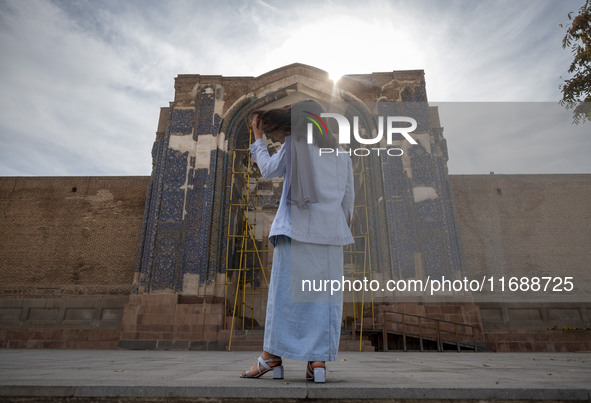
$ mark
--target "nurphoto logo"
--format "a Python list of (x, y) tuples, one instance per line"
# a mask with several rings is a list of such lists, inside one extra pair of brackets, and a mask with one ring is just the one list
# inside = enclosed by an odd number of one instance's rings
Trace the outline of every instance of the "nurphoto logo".
[[(365, 138), (360, 135), (359, 130), (359, 117), (354, 115), (352, 126), (346, 117), (337, 113), (321, 113), (318, 115), (308, 111), (303, 112), (311, 116), (305, 116), (311, 122), (307, 124), (307, 140), (308, 144), (313, 144), (313, 135), (314, 125), (322, 135), (330, 135), (327, 126), (322, 118), (332, 118), (336, 120), (338, 127), (338, 144), (351, 144), (351, 125), (353, 128), (353, 137), (359, 144), (366, 145), (375, 145), (381, 142), (384, 136), (384, 131), (386, 134), (386, 145), (391, 146), (393, 143), (393, 134), (401, 134), (410, 144), (416, 145), (417, 143), (410, 135), (417, 127), (417, 123), (414, 118), (403, 116), (379, 116), (377, 126), (378, 128), (376, 136), (372, 138)], [(319, 148), (319, 155), (334, 153), (338, 154), (343, 153), (358, 156), (367, 156), (372, 153), (385, 153), (389, 156), (402, 156), (404, 152), (401, 148), (393, 147), (373, 147), (369, 148), (363, 147), (345, 149), (339, 148)], [(395, 127), (396, 123), (409, 123), (411, 126), (403, 127)]]

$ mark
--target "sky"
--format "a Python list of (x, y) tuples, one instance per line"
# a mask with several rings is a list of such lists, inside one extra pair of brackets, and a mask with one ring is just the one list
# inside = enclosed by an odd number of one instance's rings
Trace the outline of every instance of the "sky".
[(214, 74), (228, 76), (257, 76), (296, 61), (325, 70), (332, 76), (412, 69), (424, 69), (429, 102), (439, 106), (441, 122), (448, 142), (450, 174), (480, 174), (591, 173), (591, 123), (572, 125), (572, 114), (558, 105), (561, 83), (568, 75), (571, 53), (561, 47), (569, 12), (577, 11), (584, 0), (456, 0), (276, 1), (54, 0), (0, 0), (0, 176), (151, 175), (151, 153), (160, 109), (174, 99), (174, 78), (180, 74)]

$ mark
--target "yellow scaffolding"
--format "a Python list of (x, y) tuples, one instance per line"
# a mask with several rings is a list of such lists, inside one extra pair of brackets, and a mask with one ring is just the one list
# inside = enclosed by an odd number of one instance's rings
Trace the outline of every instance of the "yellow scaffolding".
[[(261, 272), (264, 283), (263, 289), (268, 289), (268, 280), (267, 273), (272, 268), (264, 265), (265, 261), (272, 262), (273, 249), (258, 249), (256, 233), (253, 227), (257, 222), (257, 196), (259, 188), (259, 176), (254, 173), (252, 157), (248, 148), (236, 148), (232, 154), (232, 163), (226, 249), (226, 255), (224, 312), (228, 312), (229, 294), (230, 287), (234, 286), (229, 342), (227, 349), (231, 350), (232, 336), (236, 327), (235, 318), (240, 315), (242, 320), (241, 327), (244, 331), (248, 326), (246, 322), (248, 310), (251, 318), (250, 329), (254, 327), (254, 293), (257, 270)], [(350, 273), (352, 280), (369, 277), (369, 281), (373, 280), (369, 239), (369, 220), (365, 162), (362, 156), (357, 164), (359, 171), (354, 172), (355, 181), (358, 185), (354, 210), (352, 225), (355, 243), (344, 250), (353, 269)], [(356, 291), (352, 293), (353, 311), (353, 334), (359, 329), (359, 350), (362, 350), (365, 303), (365, 290), (362, 289), (359, 302)], [(234, 188), (241, 184), (243, 188), (239, 203), (234, 201)], [(370, 297), (372, 317), (372, 329), (375, 325), (373, 293), (370, 291)], [(242, 230), (235, 234), (232, 229), (241, 227), (237, 221), (242, 219)], [(252, 143), (252, 132), (248, 124), (249, 140), (248, 144)], [(346, 303), (344, 302), (343, 320), (347, 319)], [(227, 317), (224, 313), (224, 330), (228, 328)], [(254, 192), (255, 197), (251, 197), (251, 182), (254, 182)], [(237, 271), (237, 278), (231, 281), (230, 276)], [(249, 296), (247, 294), (247, 285), (251, 283)], [(234, 257), (239, 251), (239, 258)], [(250, 211), (254, 217), (250, 219)], [(248, 278), (249, 273), (252, 277)]]
[[(357, 184), (353, 218), (355, 222), (351, 223), (355, 243), (345, 249), (345, 253), (349, 258), (348, 260), (353, 269), (351, 273), (345, 273), (352, 275), (351, 282), (358, 279), (362, 281), (367, 278), (370, 285), (373, 278), (373, 271), (372, 267), (369, 234), (368, 194), (367, 189), (366, 178), (365, 157), (359, 157), (356, 164), (359, 169), (354, 171), (355, 184)], [(352, 308), (353, 319), (352, 332), (354, 336), (359, 327), (359, 350), (362, 351), (365, 307), (366, 300), (365, 287), (362, 287), (360, 292), (354, 291), (351, 293), (353, 309)], [(375, 321), (373, 291), (369, 290), (370, 297), (369, 301), (371, 305), (371, 317), (372, 329), (375, 329)], [(345, 319), (347, 317), (346, 304), (345, 302), (343, 315)], [(356, 300), (359, 292), (361, 294), (360, 301)], [(359, 326), (358, 325), (358, 315), (359, 317)]]
[[(271, 262), (272, 249), (260, 249), (257, 245), (257, 241), (263, 241), (257, 239), (254, 227), (256, 225), (257, 203), (259, 176), (254, 175), (253, 162), (249, 148), (238, 148), (233, 150), (232, 159), (230, 194), (230, 199), (227, 230), (226, 255), (224, 312), (228, 312), (229, 287), (235, 285), (228, 349), (231, 350), (232, 336), (236, 327), (235, 318), (240, 315), (242, 320), (241, 327), (244, 331), (247, 327), (254, 328), (254, 293), (257, 271), (261, 271), (264, 284), (260, 289), (268, 289), (268, 280), (267, 273), (271, 268), (264, 265), (264, 261)], [(234, 202), (235, 195), (234, 193), (235, 187), (242, 185), (242, 192), (238, 203)], [(234, 235), (233, 226), (237, 229), (241, 226), (238, 220), (241, 220), (242, 231)], [(249, 134), (249, 145), (252, 141), (252, 131), (247, 123)], [(224, 313), (224, 330), (228, 328), (227, 317)], [(251, 198), (251, 182), (254, 182), (254, 198)], [(232, 282), (230, 276), (237, 271), (237, 278)], [(248, 310), (250, 313), (250, 327), (246, 322)], [(251, 292), (247, 295), (247, 285), (250, 281)], [(236, 252), (239, 252), (239, 258), (235, 259)], [(268, 259), (262, 258), (264, 253)], [(251, 210), (253, 217), (252, 221), (250, 214)]]

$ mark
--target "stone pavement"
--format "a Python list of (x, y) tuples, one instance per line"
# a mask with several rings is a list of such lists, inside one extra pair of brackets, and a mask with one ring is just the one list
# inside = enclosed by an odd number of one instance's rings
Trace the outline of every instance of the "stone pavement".
[(259, 379), (239, 379), (240, 371), (249, 367), (258, 356), (254, 352), (81, 350), (0, 350), (0, 401), (106, 401), (110, 400), (191, 401), (273, 401), (280, 399), (291, 401), (335, 399), (339, 400), (386, 399), (400, 401), (419, 401), (425, 399), (442, 399), (459, 401), (478, 400), (498, 401), (511, 400), (591, 400), (591, 353), (517, 353), (397, 352), (379, 353), (341, 352), (337, 362), (328, 363), (327, 384), (315, 384), (304, 380), (304, 362), (284, 360), (285, 380), (273, 380), (270, 372)]

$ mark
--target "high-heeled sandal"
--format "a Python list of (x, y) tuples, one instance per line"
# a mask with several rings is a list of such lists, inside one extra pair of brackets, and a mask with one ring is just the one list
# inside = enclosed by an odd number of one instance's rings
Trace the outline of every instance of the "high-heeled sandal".
[(309, 381), (313, 381), (316, 383), (325, 383), (326, 377), (326, 368), (324, 367), (312, 367), (312, 363), (313, 362), (309, 361), (308, 362), (306, 370), (306, 379)]
[[(250, 369), (246, 370), (244, 375), (242, 374), (239, 376), (242, 378), (258, 378), (270, 371), (273, 370), (273, 379), (284, 379), (284, 369), (282, 363), (282, 359), (278, 357), (263, 360), (262, 356), (258, 356), (258, 362), (257, 367), (258, 373), (254, 374), (250, 374)], [(267, 364), (273, 362), (280, 362), (280, 364), (272, 367)], [(259, 369), (262, 365), (263, 370)]]

